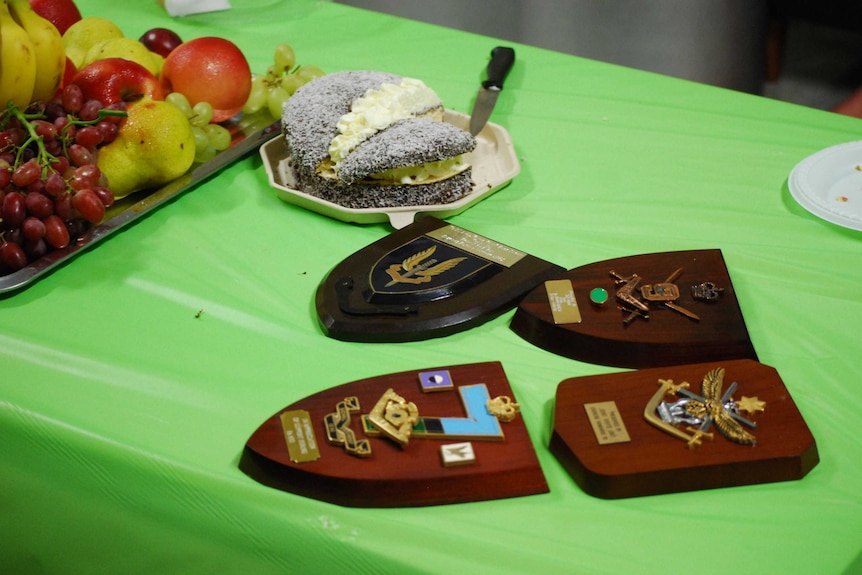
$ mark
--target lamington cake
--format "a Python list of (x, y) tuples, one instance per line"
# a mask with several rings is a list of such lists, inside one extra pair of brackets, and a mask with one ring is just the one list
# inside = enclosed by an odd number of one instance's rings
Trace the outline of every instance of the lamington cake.
[(377, 71), (345, 71), (322, 76), (301, 87), (287, 102), (283, 110), (282, 129), (287, 147), (293, 188), (330, 202), (352, 209), (446, 204), (456, 201), (472, 192), (472, 169), (463, 156), (475, 149), (476, 141), (470, 133), (443, 121), (443, 105), (436, 93), (419, 80)]

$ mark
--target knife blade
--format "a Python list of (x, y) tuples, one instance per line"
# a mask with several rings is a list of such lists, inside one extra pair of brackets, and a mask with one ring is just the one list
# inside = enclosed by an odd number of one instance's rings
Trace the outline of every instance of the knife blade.
[(480, 132), (487, 122), (493, 110), (506, 78), (514, 63), (515, 57), (515, 50), (509, 47), (497, 46), (491, 52), (491, 59), (487, 67), (487, 79), (483, 81), (478, 92), (470, 117), (469, 131), (474, 137)]

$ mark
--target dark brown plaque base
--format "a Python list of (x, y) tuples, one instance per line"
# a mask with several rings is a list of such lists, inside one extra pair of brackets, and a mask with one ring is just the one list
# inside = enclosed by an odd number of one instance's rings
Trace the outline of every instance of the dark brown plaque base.
[[(511, 329), (526, 340), (541, 348), (559, 355), (590, 363), (620, 367), (641, 368), (739, 358), (757, 359), (727, 270), (720, 250), (697, 250), (640, 255), (599, 262), (572, 269), (559, 277), (571, 281), (582, 319), (580, 323), (555, 324), (545, 286), (539, 285), (522, 299), (511, 323)], [(647, 319), (637, 318), (626, 326), (622, 321), (628, 315), (620, 310), (615, 299), (615, 283), (609, 272), (614, 271), (623, 276), (637, 274), (642, 277), (641, 285), (662, 282), (679, 267), (682, 273), (674, 282), (679, 288), (680, 296), (676, 303), (699, 316), (701, 320), (695, 321), (677, 312), (655, 304)], [(712, 282), (724, 290), (715, 302), (698, 301), (693, 298), (690, 287), (707, 281)], [(604, 288), (610, 299), (601, 307), (590, 302), (590, 292), (595, 288)]]
[[(363, 434), (359, 413), (355, 414), (349, 427), (355, 431), (358, 439), (368, 439), (373, 453), (367, 457), (358, 457), (347, 453), (344, 448), (326, 441), (324, 418), (336, 409), (337, 404), (352, 396), (358, 398), (362, 413), (367, 414), (386, 391), (391, 389), (418, 407), (420, 416), (438, 416), (465, 417), (464, 407), (459, 398), (459, 386), (484, 383), (491, 397), (508, 396), (516, 402), (500, 362), (487, 362), (390, 374), (352, 382), (320, 392), (285, 408), (267, 420), (249, 439), (241, 459), (240, 468), (255, 480), (275, 488), (312, 498), (350, 507), (399, 507), (436, 505), (496, 499), (545, 493), (549, 490), (525, 425), (519, 414), (514, 421), (499, 424), (505, 437), (497, 440), (480, 440), (433, 438), (411, 438), (407, 446), (401, 447), (387, 437), (368, 437)], [(319, 460), (296, 463), (289, 458), (280, 413), (298, 409), (308, 411), (320, 453)], [(440, 446), (469, 440), (475, 453), (475, 462), (446, 468), (441, 461)], [(420, 389), (419, 373), (448, 370), (454, 389), (424, 393)]]
[[(815, 441), (777, 372), (772, 368), (751, 360), (729, 361), (650, 369), (569, 379), (560, 383), (557, 389), (553, 433), (549, 448), (585, 492), (597, 497), (612, 499), (802, 479), (819, 461)], [(684, 441), (661, 430), (646, 421), (643, 414), (646, 406), (657, 390), (659, 379), (671, 379), (676, 383), (689, 382), (691, 391), (700, 393), (702, 379), (707, 372), (718, 367), (725, 368), (724, 388), (736, 381), (739, 386), (733, 397), (737, 402), (741, 396), (756, 397), (765, 403), (765, 410), (752, 416), (758, 427), (750, 432), (756, 437), (756, 445), (740, 445), (721, 436), (713, 426), (714, 438), (690, 449)], [(613, 401), (631, 441), (600, 445), (588, 417), (585, 405)]]
[[(369, 278), (380, 262), (392, 252), (431, 232), (447, 226), (446, 222), (429, 215), (406, 227), (396, 231), (350, 256), (336, 266), (318, 287), (315, 303), (321, 327), (327, 336), (344, 341), (375, 342), (397, 342), (421, 340), (449, 335), (481, 324), (516, 306), (521, 297), (544, 280), (564, 272), (564, 268), (527, 254), (510, 267), (497, 266), (497, 272), (490, 271), (496, 266), (492, 262), (484, 269), (467, 276), (460, 275), (468, 264), (458, 263), (448, 270), (427, 278), (441, 285), (433, 294), (421, 293), (427, 284), (417, 284), (413, 294), (405, 292), (395, 297), (375, 293), (376, 301), (369, 299)], [(420, 261), (429, 265), (432, 260), (441, 263), (439, 253)], [(408, 251), (406, 258), (418, 254)], [(459, 281), (450, 280), (454, 275)]]

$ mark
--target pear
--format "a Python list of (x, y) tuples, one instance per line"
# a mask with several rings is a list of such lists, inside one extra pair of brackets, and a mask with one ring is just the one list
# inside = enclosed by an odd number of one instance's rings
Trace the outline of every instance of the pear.
[(101, 59), (117, 57), (133, 61), (143, 66), (155, 76), (158, 77), (160, 71), (163, 58), (146, 48), (143, 43), (132, 38), (123, 37), (121, 38), (111, 38), (98, 42), (90, 48), (81, 63), (80, 68)]
[(90, 49), (96, 45), (109, 39), (125, 37), (122, 30), (113, 22), (105, 18), (94, 16), (88, 16), (72, 24), (65, 32), (62, 37), (67, 55), (77, 69), (81, 68)]
[(122, 125), (117, 138), (99, 150), (97, 161), (98, 167), (107, 178), (109, 187), (118, 199), (140, 190), (148, 189), (165, 184), (185, 174), (194, 162), (195, 154), (195, 140), (189, 121), (180, 109), (170, 103), (160, 100), (144, 99), (128, 105), (128, 116)]

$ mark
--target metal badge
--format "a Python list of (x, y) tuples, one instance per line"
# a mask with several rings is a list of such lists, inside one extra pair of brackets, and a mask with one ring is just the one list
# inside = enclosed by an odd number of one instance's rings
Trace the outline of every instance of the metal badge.
[[(731, 399), (739, 384), (734, 382), (722, 393), (723, 381), (725, 373), (724, 368), (716, 368), (705, 375), (702, 382), (702, 390), (700, 395), (688, 390), (690, 383), (674, 384), (672, 379), (659, 379), (660, 388), (649, 401), (644, 411), (644, 418), (657, 428), (685, 441), (690, 449), (701, 445), (703, 438), (713, 440), (713, 434), (708, 430), (714, 425), (721, 435), (732, 442), (744, 445), (754, 445), (757, 438), (744, 428), (756, 429), (756, 422), (740, 415), (740, 411), (751, 413), (764, 410), (766, 403), (755, 398), (743, 397), (738, 401)], [(665, 397), (682, 396), (672, 401), (666, 401)], [(685, 425), (685, 429), (680, 429), (679, 425)]]
[(419, 419), (418, 409), (413, 402), (409, 402), (390, 388), (383, 394), (367, 417), (374, 427), (402, 447), (408, 444), (413, 428)]
[[(629, 313), (623, 321), (626, 326), (639, 317), (648, 319), (650, 310), (649, 302), (661, 305), (693, 320), (699, 321), (701, 317), (674, 302), (680, 297), (680, 292), (677, 286), (673, 282), (682, 272), (682, 268), (678, 268), (662, 282), (640, 286), (641, 276), (634, 274), (624, 277), (611, 270), (610, 274), (614, 279), (617, 286), (616, 297), (621, 303), (623, 311)], [(643, 299), (637, 297), (638, 291)]]
[(328, 414), (324, 418), (324, 425), (326, 432), (327, 440), (330, 444), (343, 446), (346, 452), (359, 457), (367, 457), (371, 455), (371, 449), (370, 442), (366, 439), (357, 439), (355, 432), (350, 428), (351, 420), (351, 413), (360, 412), (360, 405), (357, 397), (351, 396), (336, 404), (336, 411)]
[(365, 294), (368, 303), (417, 303), (434, 301), (450, 297), (486, 280), (505, 269), (493, 262), (424, 235), (386, 254), (375, 263), (369, 274), (369, 291)]
[[(500, 422), (509, 422), (503, 412), (513, 411), (517, 405), (508, 398), (509, 407), (500, 409), (501, 416), (489, 410), (489, 402), (505, 403), (505, 400), (491, 400), (486, 384), (463, 385), (457, 388), (466, 417), (421, 416), (415, 405), (396, 394), (390, 388), (380, 399), (370, 414), (363, 416), (363, 431), (369, 437), (387, 436), (402, 447), (406, 446), (410, 439), (434, 439), (484, 441), (499, 441), (505, 438)], [(406, 427), (406, 422), (410, 422), (410, 428)]]
[(488, 412), (496, 417), (499, 421), (507, 423), (513, 421), (520, 411), (520, 405), (512, 401), (510, 397), (506, 396), (499, 396), (487, 401), (486, 405)]
[(691, 286), (691, 293), (693, 298), (700, 301), (711, 302), (709, 303), (716, 302), (724, 292), (724, 288), (717, 287), (716, 283), (709, 281), (704, 282)]

